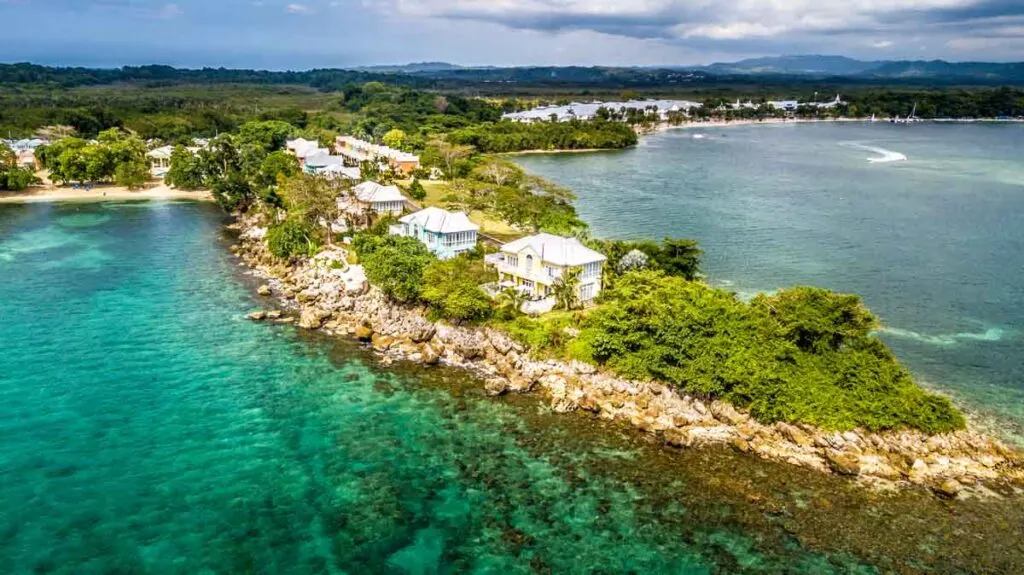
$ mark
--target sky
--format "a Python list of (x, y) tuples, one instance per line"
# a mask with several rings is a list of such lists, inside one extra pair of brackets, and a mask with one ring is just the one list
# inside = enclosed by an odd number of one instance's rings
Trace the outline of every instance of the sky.
[(183, 67), (242, 67), (280, 70), (440, 61), (464, 65), (694, 65), (752, 57), (797, 54), (837, 54), (863, 59), (928, 59), (1002, 61), (1024, 61), (1024, 0), (172, 0), (0, 0), (0, 63), (29, 61), (42, 64), (105, 67), (159, 63)]

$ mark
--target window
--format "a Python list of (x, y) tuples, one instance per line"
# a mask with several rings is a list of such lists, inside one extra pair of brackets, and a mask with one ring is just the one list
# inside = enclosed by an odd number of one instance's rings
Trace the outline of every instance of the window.
[(518, 256), (516, 255), (507, 255), (506, 257), (506, 261), (509, 266), (516, 268), (518, 267)]
[(588, 301), (594, 298), (595, 284), (587, 284), (580, 287), (580, 301)]
[(601, 269), (602, 265), (601, 262), (593, 262), (595, 263), (590, 263), (583, 266), (582, 267), (580, 279), (586, 280), (595, 278), (601, 276)]
[(527, 255), (526, 258), (526, 265), (527, 271), (532, 271), (533, 267), (533, 261), (534, 259), (532, 255)]

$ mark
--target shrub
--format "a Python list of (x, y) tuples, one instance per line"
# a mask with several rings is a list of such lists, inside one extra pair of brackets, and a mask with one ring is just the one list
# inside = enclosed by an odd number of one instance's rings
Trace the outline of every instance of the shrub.
[(390, 298), (405, 303), (418, 301), (423, 284), (423, 271), (435, 258), (422, 243), (413, 238), (360, 234), (356, 239), (355, 247), (366, 272), (367, 278)]
[(490, 316), (492, 312), (491, 301), (479, 286), (485, 276), (482, 262), (461, 257), (448, 260), (440, 260), (430, 263), (424, 271), (421, 298), (429, 304), (437, 317), (461, 322), (483, 320)]
[(787, 421), (808, 423), (831, 429), (844, 430), (861, 427), (876, 431), (909, 427), (932, 433), (962, 428), (966, 422), (949, 401), (921, 390), (882, 342), (869, 334), (875, 320), (856, 297), (810, 288), (796, 288), (746, 304), (726, 292), (659, 272), (646, 271), (624, 274), (605, 295), (605, 303), (584, 321), (580, 344), (574, 344), (574, 354), (587, 355), (625, 377), (662, 380), (687, 393), (726, 400), (747, 408), (761, 422)]
[(286, 259), (302, 255), (313, 255), (319, 247), (312, 226), (296, 218), (290, 218), (282, 222), (269, 227), (267, 234), (267, 246), (271, 253), (277, 257)]
[(420, 201), (425, 199), (427, 194), (423, 186), (417, 178), (414, 178), (411, 183), (408, 190), (409, 195), (415, 200)]

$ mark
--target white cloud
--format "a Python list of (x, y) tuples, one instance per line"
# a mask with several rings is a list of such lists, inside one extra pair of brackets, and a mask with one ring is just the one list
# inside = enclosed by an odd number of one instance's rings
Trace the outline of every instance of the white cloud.
[(291, 3), (286, 6), (286, 12), (293, 14), (310, 14), (314, 11), (307, 5), (295, 3)]
[[(367, 4), (408, 16), (484, 20), (514, 28), (545, 30), (586, 29), (619, 35), (649, 38), (703, 38), (721, 40), (736, 40), (774, 37), (790, 33), (849, 33), (900, 25), (902, 15), (940, 10), (968, 9), (985, 0), (646, 0), (370, 0)], [(923, 23), (909, 20), (902, 24), (910, 27)]]
[(880, 40), (869, 43), (870, 47), (878, 49), (886, 49), (894, 46), (894, 42), (887, 40)]

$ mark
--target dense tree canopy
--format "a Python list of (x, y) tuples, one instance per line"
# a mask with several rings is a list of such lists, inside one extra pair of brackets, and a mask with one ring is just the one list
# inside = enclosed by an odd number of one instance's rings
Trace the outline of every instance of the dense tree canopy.
[(126, 187), (135, 188), (145, 183), (149, 178), (145, 144), (139, 137), (119, 129), (113, 128), (100, 133), (95, 143), (91, 143), (79, 138), (66, 138), (49, 145), (40, 146), (36, 151), (37, 156), (45, 168), (49, 170), (51, 180), (62, 183), (75, 182), (113, 182)]
[(658, 272), (626, 273), (605, 295), (602, 306), (585, 320), (577, 352), (631, 378), (654, 378), (675, 385), (687, 393), (726, 400), (748, 408), (761, 421), (805, 422), (831, 429), (863, 428), (878, 430), (911, 427), (934, 433), (963, 427), (965, 421), (946, 399), (929, 394), (917, 387), (884, 344), (868, 332), (875, 321), (855, 297), (807, 288), (790, 289), (747, 305), (726, 292)]

